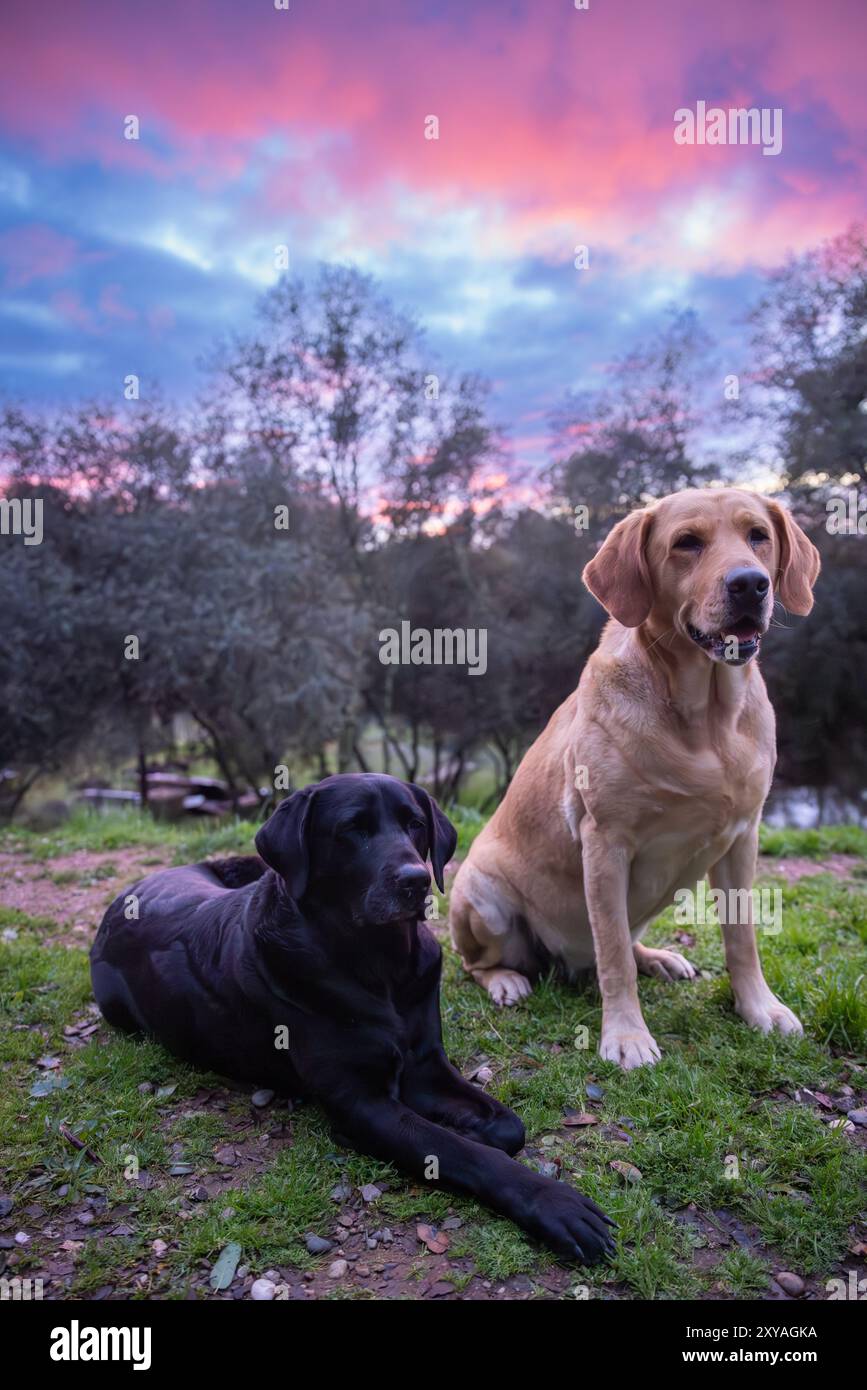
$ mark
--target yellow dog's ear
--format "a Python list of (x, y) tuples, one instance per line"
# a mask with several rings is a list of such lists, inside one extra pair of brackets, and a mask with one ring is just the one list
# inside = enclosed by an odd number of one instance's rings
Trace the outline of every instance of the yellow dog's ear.
[(652, 510), (642, 509), (630, 514), (614, 527), (596, 554), (583, 571), (583, 581), (590, 592), (616, 620), (627, 627), (635, 628), (645, 621), (652, 606), (653, 594), (646, 554), (646, 546), (652, 519)]
[(809, 614), (813, 606), (812, 590), (820, 570), (820, 554), (801, 528), (792, 518), (788, 511), (777, 502), (766, 499), (776, 532), (779, 549), (779, 565), (774, 584), (775, 594), (790, 613), (802, 616)]

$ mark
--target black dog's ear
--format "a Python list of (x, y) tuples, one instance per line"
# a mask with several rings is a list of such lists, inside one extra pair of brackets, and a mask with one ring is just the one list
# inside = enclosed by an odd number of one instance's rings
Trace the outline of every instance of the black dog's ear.
[(441, 810), (436, 801), (422, 788), (414, 784), (409, 784), (411, 789), (423, 807), (426, 815), (430, 859), (435, 880), (440, 892), (444, 891), (443, 869), (455, 853), (458, 837), (456, 829)]
[(315, 787), (309, 787), (292, 794), (281, 803), (260, 829), (255, 838), (256, 850), (265, 863), (284, 878), (292, 898), (297, 901), (303, 896), (309, 876), (310, 862), (308, 833), (311, 809)]

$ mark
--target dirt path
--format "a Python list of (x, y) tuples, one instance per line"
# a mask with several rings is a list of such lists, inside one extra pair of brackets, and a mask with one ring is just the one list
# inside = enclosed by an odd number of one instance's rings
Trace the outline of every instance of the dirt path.
[[(88, 947), (107, 905), (124, 889), (146, 874), (171, 863), (170, 851), (155, 845), (109, 852), (79, 851), (40, 863), (22, 855), (0, 852), (0, 906), (20, 910), (29, 916), (55, 923), (58, 930), (46, 932), (47, 943)], [(820, 861), (803, 858), (759, 858), (760, 875), (784, 877), (791, 884), (806, 876), (828, 873), (841, 880), (848, 880), (859, 861), (854, 855), (834, 854)]]
[(0, 907), (16, 909), (32, 917), (56, 924), (56, 930), (47, 930), (44, 940), (48, 943), (85, 947), (89, 946), (107, 906), (121, 891), (146, 874), (170, 863), (170, 853), (151, 846), (102, 853), (82, 850), (39, 863), (20, 855), (0, 852)]

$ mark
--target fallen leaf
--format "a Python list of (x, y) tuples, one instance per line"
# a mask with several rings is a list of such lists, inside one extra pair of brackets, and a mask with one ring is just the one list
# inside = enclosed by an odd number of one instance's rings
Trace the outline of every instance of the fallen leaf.
[(828, 1094), (818, 1091), (812, 1091), (804, 1087), (804, 1094), (811, 1097), (821, 1106), (826, 1109), (831, 1110), (835, 1108), (834, 1103)]
[(106, 1234), (111, 1237), (132, 1237), (135, 1233), (134, 1229), (125, 1223), (121, 1223), (109, 1230)]
[(626, 1183), (635, 1184), (642, 1180), (642, 1173), (636, 1166), (627, 1162), (619, 1160), (615, 1160), (610, 1162), (609, 1166), (621, 1176)]
[(596, 1116), (587, 1112), (573, 1113), (564, 1117), (563, 1124), (567, 1127), (580, 1127), (598, 1124), (600, 1119)]
[(29, 1096), (37, 1098), (47, 1096), (60, 1089), (67, 1089), (71, 1083), (67, 1077), (60, 1075), (53, 1075), (49, 1074), (34, 1082), (30, 1089)]
[(434, 1254), (442, 1254), (449, 1246), (449, 1237), (445, 1232), (439, 1231), (429, 1225), (421, 1224), (416, 1226), (416, 1233), (419, 1240)]
[(209, 1278), (209, 1282), (212, 1288), (218, 1291), (228, 1288), (232, 1283), (241, 1255), (241, 1245), (236, 1242), (230, 1242), (223, 1249), (213, 1267)]

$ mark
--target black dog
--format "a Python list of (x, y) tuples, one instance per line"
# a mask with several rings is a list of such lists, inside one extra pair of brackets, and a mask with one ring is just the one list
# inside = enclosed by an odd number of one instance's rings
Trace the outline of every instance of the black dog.
[(456, 848), (456, 831), (427, 792), (384, 775), (335, 775), (286, 799), (255, 837), (260, 856), (160, 871), (140, 881), (108, 907), (90, 956), (96, 999), (107, 1021), (123, 1029), (147, 1032), (180, 1057), (217, 1073), (319, 1101), (343, 1141), (432, 1183), (473, 1195), (567, 1258), (590, 1263), (611, 1251), (610, 1221), (589, 1198), (510, 1159), (524, 1144), (524, 1127), (513, 1112), (466, 1081), (444, 1055), (439, 1011), (440, 947), (422, 920), (430, 884), (426, 856), (442, 891), (443, 869)]

